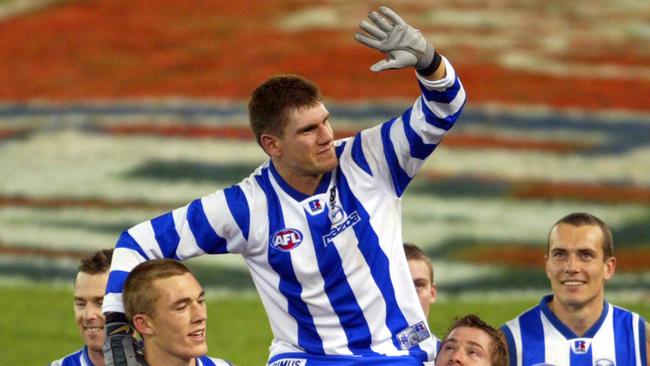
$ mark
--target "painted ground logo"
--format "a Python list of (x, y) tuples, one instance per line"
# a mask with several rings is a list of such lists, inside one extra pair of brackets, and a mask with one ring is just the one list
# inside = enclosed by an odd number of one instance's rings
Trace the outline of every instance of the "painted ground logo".
[(289, 251), (295, 248), (301, 244), (303, 239), (303, 236), (301, 232), (295, 229), (290, 228), (286, 228), (277, 232), (272, 236), (271, 241), (271, 246), (276, 249), (283, 251)]

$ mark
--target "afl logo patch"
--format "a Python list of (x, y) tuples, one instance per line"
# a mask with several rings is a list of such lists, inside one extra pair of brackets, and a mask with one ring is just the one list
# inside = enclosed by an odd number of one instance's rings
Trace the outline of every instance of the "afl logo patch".
[(303, 236), (301, 232), (295, 229), (290, 228), (286, 228), (277, 232), (272, 236), (271, 241), (271, 246), (276, 249), (283, 251), (289, 251), (295, 248), (300, 245), (303, 239)]

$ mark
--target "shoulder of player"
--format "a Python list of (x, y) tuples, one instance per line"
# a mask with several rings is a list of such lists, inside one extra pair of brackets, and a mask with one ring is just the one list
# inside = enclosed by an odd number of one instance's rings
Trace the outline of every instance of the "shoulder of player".
[(61, 358), (50, 363), (49, 366), (68, 366), (81, 365), (80, 360), (83, 350), (84, 349), (80, 349)]
[(203, 366), (235, 366), (235, 365), (225, 360), (204, 355), (204, 356), (199, 357), (199, 364)]

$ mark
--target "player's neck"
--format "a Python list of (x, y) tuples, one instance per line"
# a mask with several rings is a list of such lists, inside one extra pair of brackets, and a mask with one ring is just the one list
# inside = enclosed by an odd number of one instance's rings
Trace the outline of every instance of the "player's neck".
[(196, 359), (192, 358), (188, 360), (186, 359), (180, 358), (166, 351), (154, 346), (149, 346), (145, 344), (145, 360), (149, 366), (196, 366)]
[(103, 351), (94, 351), (89, 348), (88, 349), (88, 355), (94, 366), (105, 366), (104, 360)]
[(306, 174), (297, 172), (294, 170), (284, 166), (283, 164), (278, 164), (274, 162), (275, 169), (285, 182), (295, 190), (306, 195), (310, 196), (314, 194), (323, 178), (324, 174)]
[(595, 324), (602, 314), (604, 303), (604, 295), (600, 295), (584, 304), (578, 306), (574, 306), (569, 304), (563, 304), (555, 298), (549, 303), (549, 307), (553, 313), (557, 316), (557, 318), (577, 335), (582, 336)]

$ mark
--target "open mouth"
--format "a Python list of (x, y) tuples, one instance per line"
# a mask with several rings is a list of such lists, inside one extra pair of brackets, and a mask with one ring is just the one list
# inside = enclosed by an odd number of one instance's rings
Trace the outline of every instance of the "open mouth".
[(562, 285), (571, 287), (580, 286), (586, 284), (586, 281), (576, 280), (571, 279), (573, 280), (567, 280), (561, 281), (561, 283)]
[(196, 340), (202, 341), (205, 337), (205, 329), (201, 329), (197, 330), (188, 334), (188, 336)]
[(84, 326), (84, 331), (88, 333), (103, 333), (104, 327), (102, 326)]

